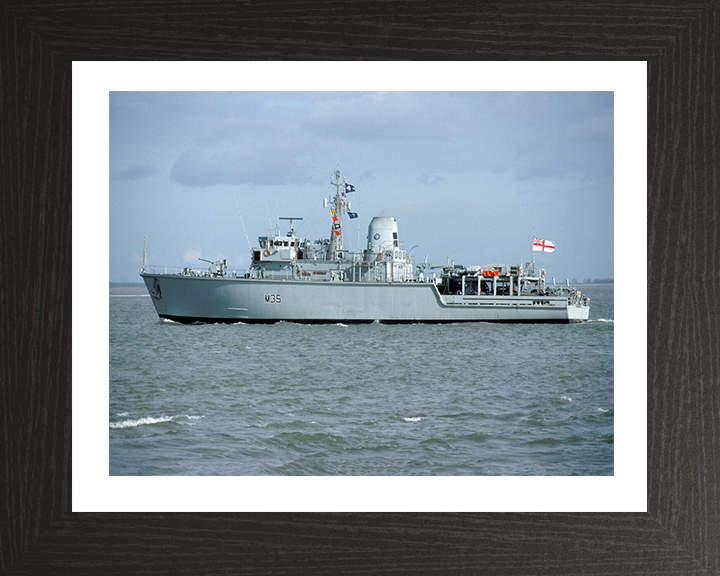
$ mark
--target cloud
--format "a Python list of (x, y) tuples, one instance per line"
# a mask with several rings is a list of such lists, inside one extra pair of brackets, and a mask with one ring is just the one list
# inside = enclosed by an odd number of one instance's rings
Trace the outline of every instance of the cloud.
[(184, 250), (183, 255), (183, 262), (188, 263), (197, 264), (198, 260), (202, 255), (200, 248), (194, 247), (196, 248), (191, 248)]
[(275, 153), (271, 150), (262, 149), (237, 148), (230, 150), (211, 150), (196, 148), (184, 151), (177, 159), (170, 172), (170, 179), (187, 187), (207, 187), (213, 185), (229, 185), (250, 184), (263, 185), (300, 184), (313, 182), (316, 176), (309, 167), (303, 165), (299, 159), (288, 153)]
[(262, 121), (252, 118), (243, 117), (239, 118), (227, 117), (213, 123), (205, 123), (194, 129), (194, 139), (199, 146), (211, 146), (217, 144), (223, 144), (253, 139), (266, 139), (271, 136), (278, 138), (288, 137), (290, 129), (288, 125), (266, 120)]
[(581, 177), (584, 181), (588, 181), (609, 176), (613, 174), (613, 164), (611, 151), (607, 150), (605, 145), (585, 145), (573, 140), (548, 139), (544, 141), (540, 140), (528, 141), (518, 147), (511, 168), (514, 179), (518, 181), (556, 178)]
[(316, 134), (328, 136), (341, 136), (351, 140), (416, 139), (442, 139), (457, 135), (462, 131), (463, 124), (460, 120), (465, 111), (460, 99), (446, 93), (432, 93), (380, 92), (348, 95), (316, 102), (310, 106), (302, 123), (303, 127)]
[(437, 198), (432, 197), (428, 198), (414, 198), (411, 200), (396, 203), (383, 209), (378, 216), (384, 217), (409, 216), (416, 216), (432, 211), (438, 202)]
[(302, 184), (317, 181), (316, 171), (308, 167), (305, 158), (310, 141), (306, 134), (301, 133), (293, 123), (249, 118), (224, 118), (193, 132), (192, 143), (177, 156), (170, 172), (170, 180), (188, 187), (206, 187), (216, 185), (238, 185), (242, 184), (263, 185)]
[(534, 134), (530, 134), (515, 147), (511, 166), (513, 175), (516, 180), (544, 179), (554, 177), (563, 178), (573, 175), (587, 181), (612, 175), (614, 164), (613, 152), (614, 140), (614, 116), (612, 111), (604, 111), (598, 114), (575, 121), (563, 118), (557, 119), (557, 125), (552, 125)]
[(137, 180), (150, 177), (158, 173), (157, 167), (153, 164), (151, 165), (133, 165), (116, 175), (116, 179), (121, 180)]
[(416, 178), (416, 182), (421, 185), (430, 186), (434, 186), (447, 179), (446, 177), (424, 173), (422, 173)]
[(603, 115), (587, 119), (569, 126), (566, 131), (568, 138), (576, 140), (595, 141), (605, 141), (612, 140), (614, 133), (614, 118), (612, 113), (608, 113)]

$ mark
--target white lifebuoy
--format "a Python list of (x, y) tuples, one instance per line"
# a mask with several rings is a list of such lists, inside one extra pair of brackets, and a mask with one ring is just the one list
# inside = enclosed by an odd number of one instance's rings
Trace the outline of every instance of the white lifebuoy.
[(266, 249), (263, 253), (264, 257), (265, 255), (266, 257), (271, 255), (271, 251), (268, 249)]

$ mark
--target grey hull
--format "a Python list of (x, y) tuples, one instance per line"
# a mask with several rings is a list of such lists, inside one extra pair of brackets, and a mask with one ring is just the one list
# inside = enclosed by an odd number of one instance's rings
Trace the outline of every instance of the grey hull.
[(360, 323), (377, 321), (387, 323), (508, 322), (553, 322), (557, 323), (580, 322), (588, 319), (588, 306), (570, 302), (568, 298), (547, 296), (487, 296), (483, 295), (441, 296), (434, 284), (426, 282), (317, 282), (298, 280), (276, 280), (218, 277), (195, 277), (141, 273), (158, 315), (178, 322), (271, 323), (281, 321), (308, 323)]

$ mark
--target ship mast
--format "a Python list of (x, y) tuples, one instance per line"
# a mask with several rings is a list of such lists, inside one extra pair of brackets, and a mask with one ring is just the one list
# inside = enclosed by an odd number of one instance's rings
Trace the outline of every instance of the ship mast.
[(331, 185), (335, 186), (336, 190), (334, 199), (331, 203), (331, 213), (333, 222), (331, 230), (330, 259), (334, 259), (339, 251), (342, 251), (342, 200), (340, 190), (341, 185), (344, 186), (340, 179), (340, 172), (338, 167), (335, 172), (335, 180), (331, 181)]

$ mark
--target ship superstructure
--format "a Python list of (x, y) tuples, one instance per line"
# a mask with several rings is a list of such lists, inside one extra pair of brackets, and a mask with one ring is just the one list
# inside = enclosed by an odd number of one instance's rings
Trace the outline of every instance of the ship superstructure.
[(546, 285), (544, 269), (536, 274), (532, 260), (523, 267), (498, 264), (483, 266), (436, 265), (425, 262), (416, 267), (400, 242), (397, 221), (391, 217), (376, 217), (369, 223), (366, 249), (349, 251), (343, 245), (343, 217), (355, 218), (346, 195), (355, 188), (340, 177), (337, 169), (332, 182), (336, 193), (323, 202), (332, 220), (330, 238), (311, 241), (295, 233), (294, 222), (302, 218), (288, 217), (289, 230), (284, 236), (277, 232), (258, 237), (258, 246), (252, 248), (250, 270), (244, 274), (227, 274), (227, 260), (211, 261), (207, 272), (187, 268), (175, 273), (168, 273), (166, 268), (144, 266), (141, 273), (159, 317), (186, 323), (199, 322), (269, 322), (286, 321), (312, 323), (382, 322), (387, 323), (486, 321), (499, 322), (579, 322), (589, 319), (589, 300), (576, 289), (567, 285)]
[(352, 252), (343, 248), (342, 218), (349, 213), (346, 190), (349, 185), (340, 179), (340, 173), (336, 171), (335, 180), (330, 183), (336, 188), (335, 195), (324, 201), (324, 205), (329, 211), (332, 221), (330, 238), (311, 241), (295, 234), (293, 222), (302, 218), (280, 218), (290, 221), (290, 229), (285, 236), (277, 234), (258, 237), (259, 247), (253, 248), (249, 278), (256, 279), (362, 282), (407, 282), (413, 280), (413, 266), (406, 252), (399, 247), (397, 222), (391, 217), (374, 217), (368, 228), (368, 244), (365, 250)]

